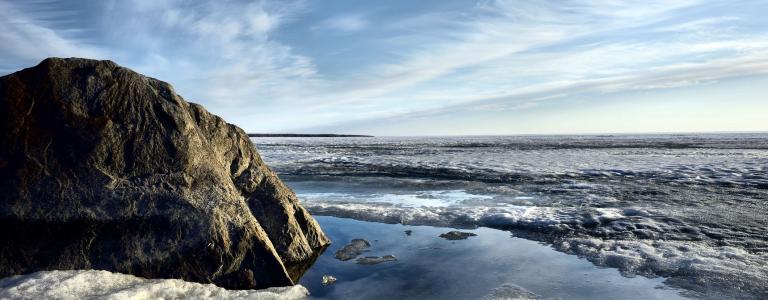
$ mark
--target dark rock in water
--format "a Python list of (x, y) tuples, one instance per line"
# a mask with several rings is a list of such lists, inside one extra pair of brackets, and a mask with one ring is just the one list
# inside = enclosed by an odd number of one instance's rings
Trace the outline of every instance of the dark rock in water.
[(411, 236), (413, 231), (411, 230), (406, 230), (404, 231), (407, 236)]
[(393, 255), (385, 255), (381, 257), (375, 256), (369, 256), (357, 259), (356, 262), (358, 264), (368, 265), (372, 265), (390, 261), (397, 261), (396, 257)]
[(146, 77), (108, 61), (49, 58), (36, 66), (0, 78), (0, 238), (0, 276), (54, 269), (102, 269), (152, 278), (178, 278), (238, 289), (291, 285), (329, 242), (317, 223), (301, 205), (292, 191), (266, 166), (243, 130), (206, 111), (202, 106), (184, 101), (168, 83)]
[(344, 261), (352, 259), (363, 253), (368, 248), (371, 246), (369, 242), (363, 239), (353, 239), (350, 244), (346, 245), (341, 249), (336, 252), (334, 256), (338, 259)]
[(449, 240), (463, 240), (468, 238), (469, 237), (473, 236), (477, 236), (476, 234), (468, 232), (454, 231), (449, 231), (451, 232), (444, 233), (439, 236), (440, 237)]

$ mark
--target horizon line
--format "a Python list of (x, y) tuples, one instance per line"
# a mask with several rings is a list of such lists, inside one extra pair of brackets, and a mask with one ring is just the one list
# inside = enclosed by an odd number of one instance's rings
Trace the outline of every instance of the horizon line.
[(768, 134), (768, 130), (757, 130), (755, 131), (688, 131), (652, 132), (596, 132), (574, 133), (521, 133), (499, 134), (427, 134), (421, 135), (417, 134), (413, 135), (384, 135), (362, 134), (347, 134), (325, 133), (248, 133), (249, 137), (492, 137), (496, 136), (500, 137), (505, 136), (620, 136), (643, 135), (705, 135), (728, 134)]

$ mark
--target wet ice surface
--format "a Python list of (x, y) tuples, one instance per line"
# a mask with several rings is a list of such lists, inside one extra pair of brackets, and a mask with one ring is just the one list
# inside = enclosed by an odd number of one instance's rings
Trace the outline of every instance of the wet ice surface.
[(466, 228), (481, 226), (510, 230), (519, 236), (546, 243), (560, 251), (585, 257), (596, 265), (616, 268), (626, 275), (663, 276), (671, 284), (704, 294), (743, 298), (768, 298), (768, 214), (764, 213), (768, 205), (768, 134), (745, 134), (741, 135), (668, 135), (642, 136), (415, 138), (377, 138), (309, 139), (271, 138), (254, 140), (265, 159), (296, 192), (313, 213), (381, 222)]
[[(642, 277), (630, 278), (622, 277), (616, 269), (598, 268), (582, 259), (556, 251), (548, 247), (526, 239), (512, 238), (508, 232), (483, 228), (468, 231), (478, 235), (466, 240), (450, 241), (438, 237), (447, 229), (427, 226), (405, 226), (397, 224), (384, 224), (321, 216), (317, 220), (334, 243), (318, 260), (299, 282), (310, 291), (312, 298), (329, 299), (506, 299), (513, 297), (525, 299), (626, 299), (630, 294), (633, 299), (681, 299), (680, 291), (664, 285), (661, 279), (650, 279)], [(397, 257), (397, 261), (373, 265), (361, 265), (351, 261), (339, 261), (332, 254), (354, 238), (363, 238), (372, 242), (371, 250), (363, 256), (380, 256), (392, 253)], [(338, 280), (331, 285), (322, 285), (322, 277), (330, 274)], [(405, 234), (404, 230), (413, 230), (410, 236)]]

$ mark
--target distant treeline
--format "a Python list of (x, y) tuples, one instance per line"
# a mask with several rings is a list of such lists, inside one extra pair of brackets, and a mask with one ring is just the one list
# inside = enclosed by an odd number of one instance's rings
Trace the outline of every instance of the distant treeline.
[(253, 133), (249, 133), (248, 136), (251, 137), (374, 137), (370, 135), (356, 135), (334, 134), (273, 134)]

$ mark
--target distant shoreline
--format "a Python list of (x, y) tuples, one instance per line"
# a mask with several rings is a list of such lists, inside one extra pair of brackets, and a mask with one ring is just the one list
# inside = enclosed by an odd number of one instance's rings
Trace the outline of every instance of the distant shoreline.
[(335, 134), (271, 134), (253, 133), (249, 133), (248, 136), (251, 137), (374, 137), (370, 135), (357, 135)]

